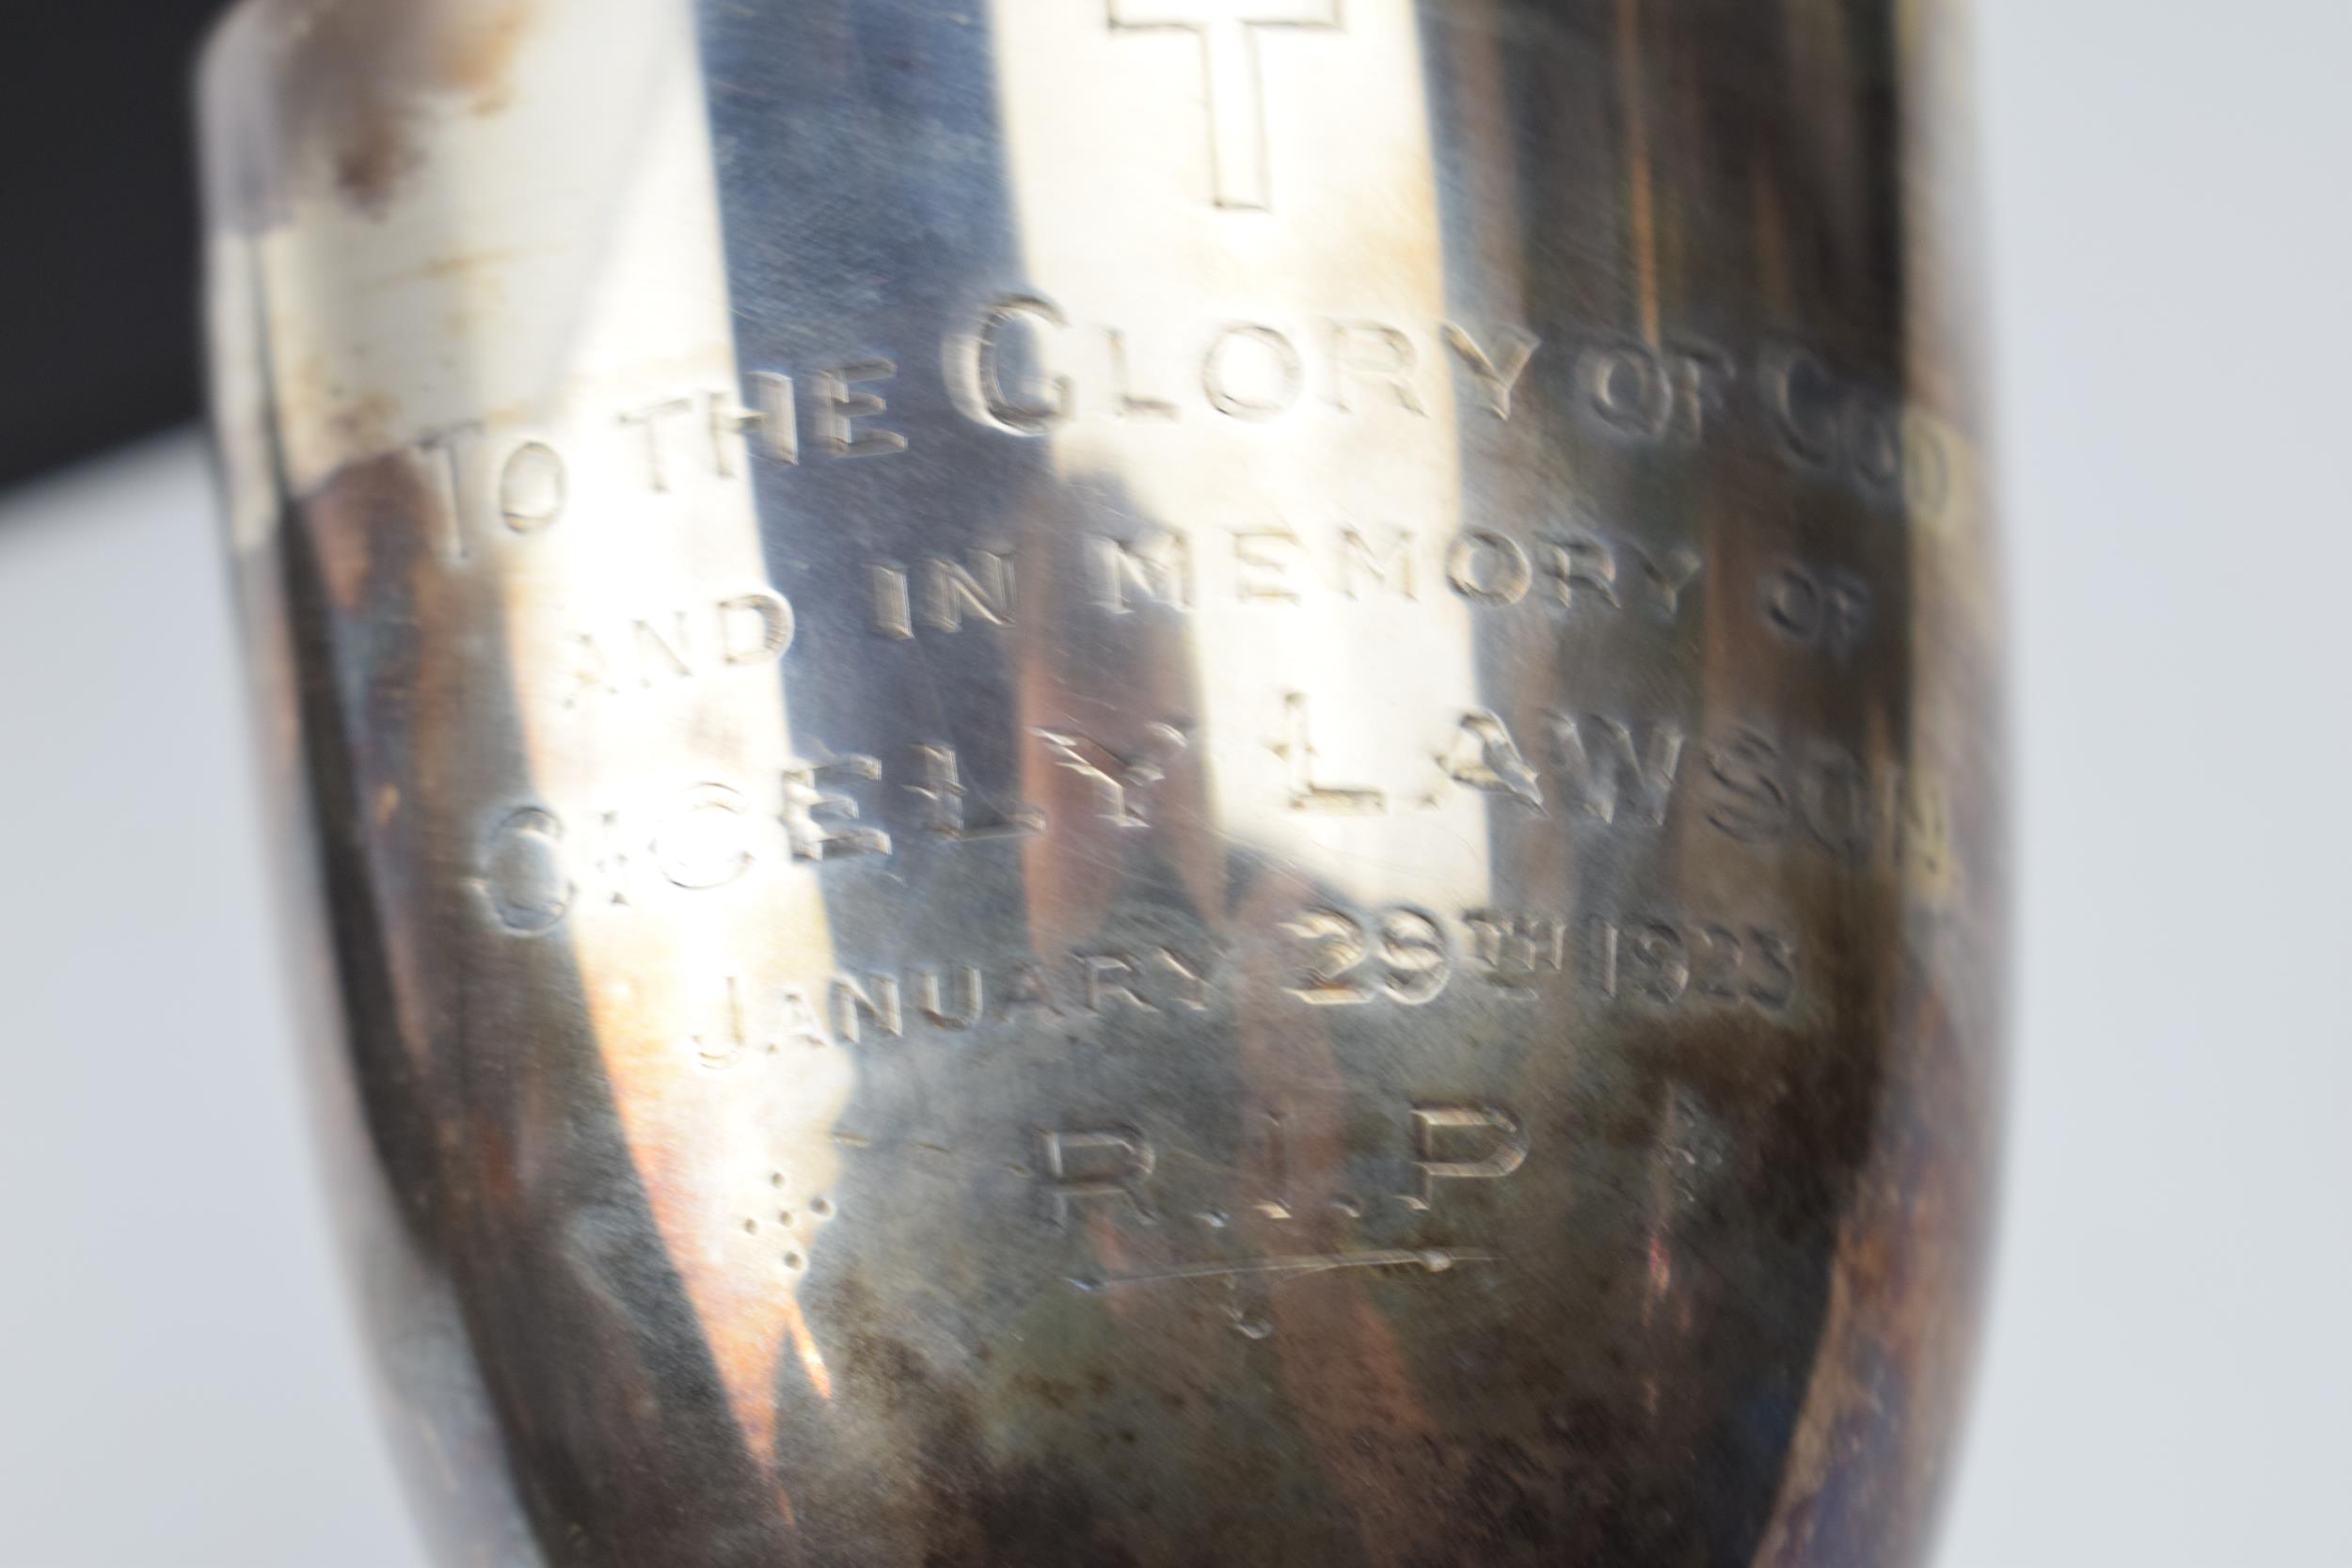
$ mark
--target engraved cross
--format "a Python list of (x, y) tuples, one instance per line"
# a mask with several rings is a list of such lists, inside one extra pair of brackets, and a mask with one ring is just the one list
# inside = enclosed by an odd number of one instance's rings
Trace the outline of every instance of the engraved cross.
[(1340, 0), (1108, 0), (1111, 31), (1180, 30), (1194, 33), (1200, 40), (1206, 90), (1215, 204), (1220, 208), (1264, 211), (1270, 204), (1270, 176), (1258, 31), (1269, 27), (1338, 29)]

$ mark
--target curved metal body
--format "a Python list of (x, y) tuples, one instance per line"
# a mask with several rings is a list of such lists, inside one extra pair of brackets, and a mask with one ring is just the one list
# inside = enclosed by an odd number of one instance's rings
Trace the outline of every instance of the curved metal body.
[(1916, 1560), (1963, 1385), (1986, 1222), (2000, 949), (1999, 781), (1963, 277), (1951, 270), (1941, 34), (1924, 8), (1835, 0), (249, 0), (206, 71), (217, 386), (240, 563), (294, 800), (325, 1125), (413, 1481), (448, 1562), (472, 1564), (1889, 1564)]

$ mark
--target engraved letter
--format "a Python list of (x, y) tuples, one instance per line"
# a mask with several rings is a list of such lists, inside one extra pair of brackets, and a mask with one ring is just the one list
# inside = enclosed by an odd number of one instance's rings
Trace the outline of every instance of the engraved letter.
[(1437, 764), (1449, 780), (1486, 792), (1507, 795), (1540, 812), (1544, 808), (1540, 784), (1502, 719), (1487, 711), (1470, 711), (1460, 720), (1452, 746), (1436, 756)]
[(1448, 578), (1458, 594), (1476, 603), (1499, 606), (1516, 604), (1526, 594), (1533, 580), (1532, 566), (1522, 546), (1506, 536), (1487, 531), (1469, 531), (1457, 536), (1448, 554)]
[(795, 387), (791, 377), (777, 372), (762, 372), (751, 375), (757, 410), (757, 422), (765, 436), (765, 446), (770, 455), (787, 466), (798, 466), (800, 459), (798, 420)]
[(1161, 528), (1149, 540), (1128, 543), (1102, 534), (1093, 539), (1103, 609), (1117, 616), (1132, 612), (1127, 592), (1132, 588), (1138, 597), (1157, 600), (1182, 610), (1191, 606), (1191, 563), (1188, 545), (1184, 535)]
[(1270, 180), (1265, 109), (1257, 32), (1267, 27), (1328, 29), (1340, 26), (1340, 0), (1261, 0), (1248, 11), (1233, 0), (1222, 0), (1204, 8), (1195, 0), (1109, 0), (1111, 31), (1176, 28), (1196, 33), (1207, 110), (1214, 204), (1218, 208), (1265, 211), (1270, 203)]
[(1008, 976), (1002, 1010), (1004, 1017), (1010, 1018), (1022, 1008), (1034, 1009), (1048, 1017), (1061, 1017), (1063, 1011), (1055, 1000), (1050, 979), (1043, 966), (1034, 961), (1024, 961), (1013, 966)]
[(1844, 450), (1853, 474), (1872, 490), (1892, 493), (1900, 491), (1904, 451), (1903, 414), (1899, 405), (1883, 400), (1857, 394), (1848, 404), (1844, 424)]
[(952, 972), (958, 983), (959, 1002), (951, 1011), (943, 998), (943, 978), (937, 970), (915, 970), (909, 973), (909, 984), (914, 992), (916, 1010), (931, 1025), (949, 1032), (966, 1032), (980, 1020), (984, 1004), (983, 973), (977, 967), (959, 964)]
[(1083, 975), (1087, 1012), (1100, 1016), (1105, 1009), (1105, 1001), (1121, 1002), (1141, 1011), (1156, 1013), (1159, 1009), (1141, 996), (1135, 988), (1139, 974), (1135, 959), (1122, 953), (1093, 953), (1076, 955)]
[(1773, 629), (1799, 644), (1820, 647), (1836, 656), (1850, 652), (1860, 641), (1867, 623), (1870, 595), (1867, 582), (1856, 574), (1835, 567), (1816, 572), (1795, 562), (1786, 562), (1765, 578), (1763, 596), (1766, 618)]
[(1105, 328), (1115, 398), (1114, 410), (1120, 419), (1173, 420), (1179, 416), (1175, 404), (1164, 400), (1138, 396), (1134, 393), (1125, 334), (1114, 328)]
[(1674, 388), (1655, 353), (1643, 345), (1605, 345), (1588, 349), (1578, 360), (1579, 374), (1593, 408), (1610, 427), (1625, 435), (1653, 440), (1665, 433), (1674, 411)]
[(1507, 330), (1501, 341), (1503, 352), (1499, 362), (1483, 350), (1464, 328), (1448, 322), (1441, 328), (1443, 339), (1477, 380), (1488, 408), (1498, 419), (1507, 421), (1511, 416), (1515, 388), (1540, 345), (1540, 340), (1515, 330)]
[(1629, 549), (1639, 559), (1643, 573), (1657, 590), (1665, 617), (1670, 621), (1678, 614), (1681, 596), (1703, 571), (1704, 561), (1696, 552), (1685, 547), (1677, 547), (1668, 552), (1661, 563), (1637, 547), (1629, 546)]
[(859, 804), (851, 796), (825, 787), (826, 781), (840, 777), (874, 783), (882, 777), (881, 761), (869, 755), (852, 755), (786, 770), (783, 776), (785, 805), (781, 818), (795, 860), (818, 861), (889, 854), (893, 846), (887, 833), (878, 829), (849, 825), (860, 818)]
[(1842, 749), (1824, 745), (1798, 769), (1796, 781), (1800, 816), (1815, 840), (1834, 854), (1853, 862), (1866, 859), (1876, 837), (1871, 784), (1861, 764)]
[[(1500, 1180), (1518, 1169), (1530, 1149), (1528, 1134), (1520, 1122), (1507, 1111), (1492, 1106), (1414, 1106), (1411, 1111), (1416, 1168), (1422, 1173), (1419, 1192), (1400, 1196), (1406, 1208), (1427, 1211), (1434, 1201), (1436, 1183), (1441, 1180)], [(1486, 1147), (1474, 1158), (1440, 1159), (1441, 1133), (1483, 1134)], [(1456, 1154), (1472, 1152), (1457, 1146)]]
[(742, 843), (736, 824), (744, 814), (743, 798), (736, 789), (718, 784), (703, 784), (689, 789), (673, 807), (652, 846), (660, 870), (675, 887), (695, 892), (723, 886), (741, 877), (755, 858)]
[(923, 583), (922, 615), (925, 625), (944, 632), (960, 632), (967, 613), (989, 626), (1003, 627), (1012, 625), (1015, 605), (1013, 559), (1008, 554), (977, 549), (965, 552), (969, 567), (944, 558), (928, 558), (922, 562)]
[(1018, 398), (1004, 388), (1000, 358), (1004, 330), (1013, 321), (1027, 317), (1060, 329), (1068, 325), (1064, 315), (1052, 302), (1033, 296), (1013, 296), (988, 306), (976, 331), (950, 340), (951, 384), (958, 388), (970, 411), (1009, 433), (1028, 436), (1041, 436), (1070, 418), (1075, 411), (1075, 390), (1069, 376), (1056, 377), (1047, 387)]
[(645, 435), (646, 473), (650, 486), (655, 492), (666, 492), (670, 489), (668, 470), (660, 432), (660, 422), (664, 418), (691, 413), (694, 404), (690, 397), (675, 397), (621, 415), (620, 421), (624, 426), (642, 426)]
[(1839, 451), (1836, 415), (1821, 404), (1835, 402), (1838, 391), (1826, 372), (1804, 349), (1790, 349), (1772, 354), (1765, 367), (1767, 399), (1786, 449), (1795, 458), (1813, 467), (1826, 467), (1836, 462)]
[(880, 358), (856, 361), (819, 372), (817, 381), (818, 395), (818, 421), (820, 444), (836, 456), (858, 457), (897, 453), (907, 450), (907, 437), (888, 429), (857, 429), (857, 421), (883, 415), (887, 410), (885, 401), (877, 394), (853, 389), (864, 384), (884, 382), (896, 376), (895, 363)]
[(565, 702), (566, 706), (577, 705), (586, 695), (619, 695), (620, 689), (608, 658), (593, 635), (580, 634), (572, 639), (579, 656), (574, 665)]
[(1311, 740), (1308, 698), (1299, 692), (1285, 696), (1284, 737), (1272, 748), (1288, 764), (1290, 810), (1333, 815), (1383, 815), (1389, 807), (1385, 791), (1358, 787), (1335, 787), (1319, 784), (1314, 778), (1314, 752)]
[(1209, 990), (1206, 974), (1206, 964), (1191, 961), (1173, 948), (1162, 947), (1155, 950), (1156, 959), (1190, 988), (1190, 994), (1179, 998), (1179, 1005), (1191, 1011), (1202, 1011), (1207, 1009)]
[(576, 897), (577, 888), (564, 873), (559, 856), (564, 832), (561, 820), (544, 808), (527, 807), (509, 815), (492, 833), (481, 881), (497, 920), (508, 930), (532, 936), (550, 930), (563, 921)]
[(1054, 1225), (1067, 1228), (1073, 1204), (1084, 1200), (1125, 1198), (1144, 1223), (1152, 1223), (1152, 1215), (1139, 1190), (1152, 1174), (1156, 1163), (1152, 1145), (1134, 1128), (1040, 1132), (1041, 1181)]
[(1089, 737), (1075, 732), (1036, 729), (1032, 732), (1048, 745), (1057, 763), (1104, 785), (1105, 817), (1122, 828), (1142, 828), (1149, 824), (1136, 797), (1166, 779), (1164, 761), (1187, 744), (1184, 732), (1161, 722), (1147, 726), (1155, 751), (1135, 758), (1121, 758)]
[(1612, 609), (1621, 608), (1615, 586), (1616, 567), (1613, 554), (1606, 544), (1590, 534), (1575, 533), (1560, 538), (1546, 538), (1541, 544), (1546, 574), (1562, 607), (1574, 609), (1579, 589), (1597, 596)]
[(876, 628), (885, 636), (900, 641), (914, 637), (910, 572), (904, 567), (889, 562), (877, 562), (869, 565), (869, 578), (873, 598)]
[(860, 1044), (864, 1021), (871, 1020), (882, 1036), (895, 1039), (903, 1036), (903, 1017), (898, 982), (886, 974), (868, 975), (869, 989), (850, 975), (836, 975), (832, 983), (835, 1032), (845, 1044)]
[(1740, 730), (1726, 743), (1709, 749), (1709, 774), (1730, 799), (1716, 804), (1706, 814), (1708, 823), (1733, 838), (1756, 844), (1776, 840), (1787, 831), (1790, 813), (1788, 794), (1782, 781), (1782, 760), (1778, 748), (1768, 738), (1752, 731)]
[(1736, 376), (1736, 368), (1721, 352), (1705, 346), (1670, 349), (1665, 356), (1677, 385), (1676, 399), (1688, 413), (1691, 435), (1695, 438), (1704, 438), (1708, 413), (1724, 405), (1725, 385)]
[(447, 484), (446, 498), (450, 560), (460, 562), (468, 559), (463, 502), (464, 442), (483, 435), (484, 427), (480, 420), (468, 420), (429, 433), (414, 448), (421, 455), (439, 455), (443, 460), (441, 467)]
[(738, 471), (733, 453), (734, 443), (744, 432), (761, 425), (768, 417), (764, 412), (743, 406), (740, 400), (724, 390), (709, 393), (706, 401), (715, 473), (722, 479), (735, 478)]
[(1507, 994), (1524, 998), (1537, 995), (1534, 984), (1543, 974), (1560, 974), (1565, 961), (1567, 925), (1558, 918), (1494, 911), (1473, 911), (1463, 918), (1472, 933), (1474, 951), (1486, 979)]
[(673, 612), (673, 632), (667, 638), (650, 618), (632, 622), (632, 647), (637, 657), (642, 685), (649, 689), (656, 684), (658, 666), (665, 663), (673, 679), (690, 677), (693, 673), (686, 653), (690, 646), (686, 612)]
[(630, 903), (629, 842), (623, 832), (621, 814), (613, 812), (605, 812), (598, 815), (597, 855), (592, 864), (600, 883), (611, 889), (609, 904), (613, 907), (628, 907)]
[(1299, 595), (1288, 581), (1288, 572), (1302, 547), (1296, 536), (1280, 531), (1237, 531), (1233, 536), (1236, 597), (1245, 602), (1297, 602)]
[(831, 1044), (822, 1021), (803, 990), (796, 985), (781, 988), (779, 994), (782, 1023), (778, 1041), (802, 1041), (815, 1049), (827, 1049)]
[(723, 661), (730, 666), (753, 665), (780, 658), (790, 647), (794, 634), (794, 619), (788, 602), (771, 591), (761, 591), (723, 601), (717, 608), (720, 645)]
[(1390, 388), (1399, 404), (1415, 416), (1426, 413), (1412, 382), (1419, 357), (1410, 338), (1397, 328), (1375, 322), (1332, 322), (1331, 326), (1332, 382), (1329, 396), (1332, 406), (1343, 411), (1353, 411), (1347, 396), (1351, 376), (1376, 381)]
[(1351, 528), (1343, 532), (1342, 592), (1351, 600), (1358, 598), (1357, 573), (1359, 568), (1383, 588), (1393, 585), (1397, 593), (1408, 602), (1416, 599), (1412, 551), (1413, 534), (1400, 530), (1394, 531), (1389, 550), (1376, 554), (1359, 531)]
[(505, 525), (516, 533), (532, 533), (549, 527), (561, 517), (567, 499), (565, 468), (557, 451), (541, 441), (527, 441), (516, 449), (501, 467), (499, 501)]
[(713, 1069), (723, 1069), (736, 1065), (751, 1049), (745, 1027), (739, 978), (730, 974), (724, 981), (726, 996), (726, 1034), (722, 1037), (691, 1036), (688, 1042), (704, 1066)]
[(926, 783), (904, 787), (929, 804), (923, 831), (935, 837), (958, 842), (1035, 835), (1044, 828), (1043, 813), (1033, 807), (1017, 805), (993, 823), (976, 823), (970, 820), (967, 802), (971, 793), (961, 781), (956, 750), (944, 744), (928, 744), (915, 747)]
[[(1202, 373), (1204, 391), (1217, 411), (1250, 422), (1270, 420), (1295, 404), (1303, 386), (1303, 366), (1295, 348), (1285, 336), (1268, 326), (1235, 323), (1221, 329), (1204, 356)], [(1263, 369), (1271, 374), (1246, 389), (1236, 389), (1227, 363), (1234, 343), (1252, 342), (1263, 348)]]
[(1645, 746), (1638, 742), (1631, 727), (1620, 720), (1599, 715), (1552, 714), (1547, 720), (1558, 762), (1582, 812), (1606, 823), (1614, 822), (1623, 783), (1632, 784), (1633, 802), (1640, 819), (1652, 826), (1663, 825), (1677, 774), (1685, 736), (1669, 721), (1651, 724)]

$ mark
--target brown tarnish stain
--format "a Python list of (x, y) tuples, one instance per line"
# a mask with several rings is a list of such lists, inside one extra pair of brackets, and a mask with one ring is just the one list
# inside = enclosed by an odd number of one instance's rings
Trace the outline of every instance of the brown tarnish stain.
[(357, 452), (382, 452), (397, 445), (396, 432), (403, 409), (398, 400), (381, 392), (372, 392), (336, 412), (332, 422), (343, 451)]
[(451, 103), (473, 115), (495, 115), (512, 102), (513, 69), (531, 27), (538, 0), (414, 0), (395, 6), (351, 0), (278, 0), (278, 22), (267, 31), (284, 40), (287, 57), (268, 77), (282, 89), (275, 133), (285, 148), (324, 148), (338, 192), (359, 210), (381, 216), (422, 161), (416, 135), (424, 110)]
[[(495, 275), (496, 270), (530, 260), (532, 253), (519, 248), (463, 252), (436, 258), (408, 270), (372, 279), (365, 286), (377, 293), (423, 281), (465, 280), (475, 277)], [(521, 417), (511, 404), (502, 412), (512, 417)]]

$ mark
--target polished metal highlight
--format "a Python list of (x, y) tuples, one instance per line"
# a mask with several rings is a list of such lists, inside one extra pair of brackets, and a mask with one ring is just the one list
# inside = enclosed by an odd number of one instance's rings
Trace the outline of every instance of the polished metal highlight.
[(410, 1479), (442, 1560), (469, 1566), (1600, 1564), (1890, 1568), (1921, 1555), (1969, 1362), (1997, 1099), (2001, 780), (1951, 23), (1937, 6), (1886, 0), (246, 0), (204, 74), (216, 390), (237, 561), (284, 778), (323, 1124)]

